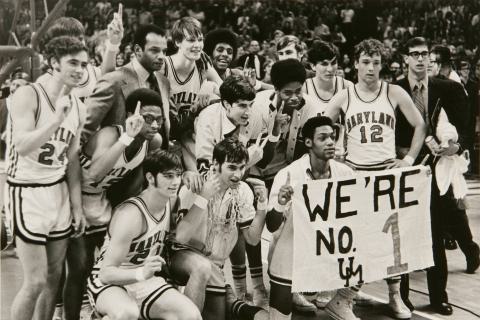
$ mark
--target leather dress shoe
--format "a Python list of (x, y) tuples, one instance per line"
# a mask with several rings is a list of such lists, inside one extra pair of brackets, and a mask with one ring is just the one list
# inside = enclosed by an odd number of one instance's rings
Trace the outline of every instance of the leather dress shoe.
[(451, 305), (445, 302), (441, 303), (435, 304), (433, 304), (431, 306), (434, 312), (438, 313), (442, 315), (451, 315), (453, 312)]
[(479, 246), (475, 243), (475, 245), (472, 250), (470, 254), (466, 256), (467, 263), (467, 267), (466, 272), (470, 274), (473, 274), (479, 268), (480, 264), (480, 250)]

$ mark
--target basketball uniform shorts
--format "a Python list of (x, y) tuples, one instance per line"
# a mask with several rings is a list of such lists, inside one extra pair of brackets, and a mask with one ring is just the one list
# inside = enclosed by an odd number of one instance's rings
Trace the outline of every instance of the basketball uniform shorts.
[(72, 233), (72, 215), (70, 209), (70, 202), (67, 184), (63, 178), (53, 183), (44, 185), (40, 184), (20, 184), (7, 181), (7, 187), (5, 190), (5, 207), (7, 220), (14, 235), (20, 237), (24, 242), (35, 244), (44, 245), (49, 241), (59, 240), (68, 238)]
[[(111, 287), (118, 287), (124, 289), (129, 296), (135, 301), (140, 311), (141, 318), (147, 320), (151, 319), (149, 316), (149, 311), (154, 303), (168, 290), (175, 290), (173, 286), (167, 283), (164, 278), (155, 276), (149, 279), (123, 286), (111, 285), (106, 285), (101, 282), (99, 278), (99, 268), (94, 268), (87, 281), (87, 292), (91, 305), (95, 308), (96, 301), (102, 292)], [(103, 293), (108, 295), (108, 292)]]

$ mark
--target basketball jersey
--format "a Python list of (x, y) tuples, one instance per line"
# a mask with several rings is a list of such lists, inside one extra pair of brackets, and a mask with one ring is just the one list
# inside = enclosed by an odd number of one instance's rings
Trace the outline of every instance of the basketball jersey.
[[(65, 176), (68, 160), (67, 154), (70, 143), (77, 133), (81, 122), (81, 107), (85, 111), (85, 106), (75, 95), (71, 94), (72, 108), (65, 119), (48, 141), (44, 143), (41, 147), (24, 156), (20, 155), (16, 150), (12, 137), (13, 131), (12, 119), (10, 117), (8, 122), (7, 151), (8, 156), (7, 161), (8, 168), (7, 170), (8, 180), (15, 183), (34, 183), (49, 184), (57, 181), (61, 179)], [(55, 118), (55, 103), (51, 101), (42, 85), (38, 83), (31, 84), (35, 92), (35, 98), (37, 105), (35, 115), (35, 128), (42, 127), (49, 123), (53, 122)]]
[[(171, 213), (170, 202), (168, 202), (161, 217), (157, 220), (149, 211), (143, 199), (139, 197), (133, 197), (121, 203), (120, 207), (126, 204), (131, 204), (137, 207), (145, 220), (146, 221), (147, 229), (144, 233), (134, 239), (131, 243), (127, 254), (119, 268), (123, 268), (127, 269), (140, 267), (144, 265), (145, 260), (149, 255), (152, 249), (156, 243), (160, 243), (160, 247), (155, 254), (163, 255), (163, 250), (165, 246), (165, 242), (170, 232), (170, 227)], [(104, 242), (94, 268), (101, 268), (103, 261), (104, 255), (110, 244), (110, 234), (108, 231)]]
[(306, 80), (302, 89), (305, 93), (314, 98), (318, 104), (322, 106), (322, 110), (321, 115), (324, 115), (327, 105), (330, 101), (332, 97), (340, 91), (350, 86), (350, 82), (341, 77), (335, 76), (334, 79), (334, 92), (330, 97), (326, 99), (321, 97), (319, 93), (319, 90), (315, 84), (315, 78), (310, 78)]
[(170, 85), (170, 98), (178, 109), (176, 111), (180, 113), (190, 108), (197, 100), (198, 93), (200, 92), (201, 85), (203, 81), (202, 76), (196, 65), (194, 67), (188, 76), (183, 80), (180, 79), (174, 67), (172, 58), (169, 55), (165, 60), (165, 76), (168, 80)]
[[(82, 193), (93, 194), (100, 193), (108, 189), (111, 185), (125, 177), (128, 173), (140, 165), (145, 158), (148, 152), (148, 141), (145, 141), (132, 159), (128, 161), (125, 154), (125, 150), (116, 162), (113, 168), (99, 181), (94, 181), (89, 178), (88, 171), (92, 162), (91, 157), (82, 152), (80, 155), (80, 162), (82, 170)], [(123, 132), (123, 127), (119, 125), (116, 126), (120, 136)]]
[[(83, 75), (82, 79), (79, 85), (73, 88), (71, 92), (79, 98), (83, 102), (91, 95), (94, 89), (97, 82), (101, 76), (101, 72), (99, 68), (94, 66), (90, 64), (87, 64), (87, 68)], [(36, 82), (43, 83), (47, 82), (52, 76), (52, 71), (48, 71), (42, 75), (38, 78)]]
[(346, 105), (342, 107), (345, 117), (345, 127), (347, 138), (347, 153), (346, 160), (350, 162), (354, 165), (376, 165), (396, 157), (395, 144), (395, 126), (396, 122), (395, 113), (395, 108), (392, 104), (388, 96), (389, 85), (385, 82), (381, 82), (379, 93), (372, 101), (366, 101), (361, 98), (358, 93), (355, 86), (348, 88), (348, 100)]

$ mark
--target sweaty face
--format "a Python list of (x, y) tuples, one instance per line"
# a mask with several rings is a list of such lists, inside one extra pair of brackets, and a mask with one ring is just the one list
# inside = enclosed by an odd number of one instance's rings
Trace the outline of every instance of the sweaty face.
[(142, 129), (139, 134), (139, 135), (143, 136), (146, 140), (152, 140), (154, 136), (158, 133), (163, 124), (164, 120), (162, 109), (160, 106), (144, 106), (140, 109), (140, 113), (144, 119), (144, 124)]
[(227, 69), (233, 59), (233, 50), (232, 46), (226, 43), (218, 43), (215, 47), (212, 54), (212, 57), (215, 68), (219, 70), (223, 70)]
[(179, 169), (174, 169), (159, 173), (158, 173), (156, 177), (156, 190), (163, 196), (170, 198), (176, 197), (178, 191), (181, 184), (182, 175), (182, 171)]
[(235, 102), (230, 106), (227, 106), (227, 116), (232, 123), (236, 125), (245, 126), (249, 123), (248, 122), (250, 115), (251, 107), (253, 103), (253, 99), (252, 101), (244, 100), (239, 100)]
[(160, 70), (162, 67), (164, 62), (163, 59), (165, 55), (167, 47), (167, 39), (163, 36), (153, 33), (148, 33), (146, 37), (146, 41), (145, 46), (143, 51), (139, 46), (136, 47), (138, 60), (146, 70), (150, 72)]
[(192, 60), (194, 61), (200, 59), (200, 55), (204, 45), (203, 40), (203, 35), (195, 36), (184, 32), (184, 39), (180, 42), (175, 42), (179, 50), (179, 53), (183, 54), (188, 60)]
[(366, 54), (362, 52), (359, 58), (355, 63), (355, 67), (358, 72), (358, 77), (359, 81), (361, 80), (366, 83), (370, 83), (375, 82), (379, 80), (379, 75), (381, 68), (381, 57), (379, 54), (375, 54), (372, 56)]
[(421, 46), (416, 46), (408, 49), (408, 54), (404, 62), (408, 65), (408, 69), (412, 72), (419, 75), (427, 73), (427, 68), (429, 68), (429, 60), (428, 47), (425, 45), (419, 45)]
[(277, 92), (281, 99), (284, 103), (284, 113), (288, 113), (289, 109), (295, 109), (301, 107), (301, 104), (304, 102), (303, 99), (302, 89), (303, 83), (299, 82), (291, 82), (286, 84), (283, 88), (277, 91)]
[(298, 52), (295, 47), (295, 45), (294, 43), (290, 43), (290, 44), (283, 48), (277, 51), (278, 59), (280, 61), (288, 59), (293, 59), (300, 60), (301, 58)]
[(219, 179), (221, 184), (225, 185), (229, 187), (237, 187), (242, 178), (245, 173), (246, 167), (246, 162), (244, 161), (240, 163), (225, 161), (221, 166), (219, 173)]
[(335, 57), (331, 59), (325, 59), (321, 61), (317, 62), (316, 66), (315, 64), (315, 69), (317, 78), (321, 81), (330, 82), (334, 77), (336, 73), (338, 65), (337, 62), (337, 58)]
[(311, 140), (311, 149), (317, 158), (324, 160), (328, 160), (334, 158), (335, 154), (335, 133), (331, 126), (326, 125), (316, 128), (313, 136), (313, 140)]
[(69, 54), (61, 57), (59, 62), (53, 60), (53, 65), (54, 69), (58, 71), (60, 76), (62, 80), (67, 86), (74, 87), (79, 85), (82, 79), (87, 67), (88, 61), (88, 55), (86, 51), (82, 51), (74, 54)]

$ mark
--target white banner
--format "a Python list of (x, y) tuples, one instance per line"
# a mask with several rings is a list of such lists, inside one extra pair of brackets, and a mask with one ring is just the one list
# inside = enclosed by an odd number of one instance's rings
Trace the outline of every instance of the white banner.
[(293, 292), (310, 292), (334, 289), (366, 283), (428, 267), (433, 265), (430, 213), (431, 169), (423, 166), (412, 167), (361, 174), (348, 178), (310, 181), (294, 191), (293, 208), (294, 239)]

